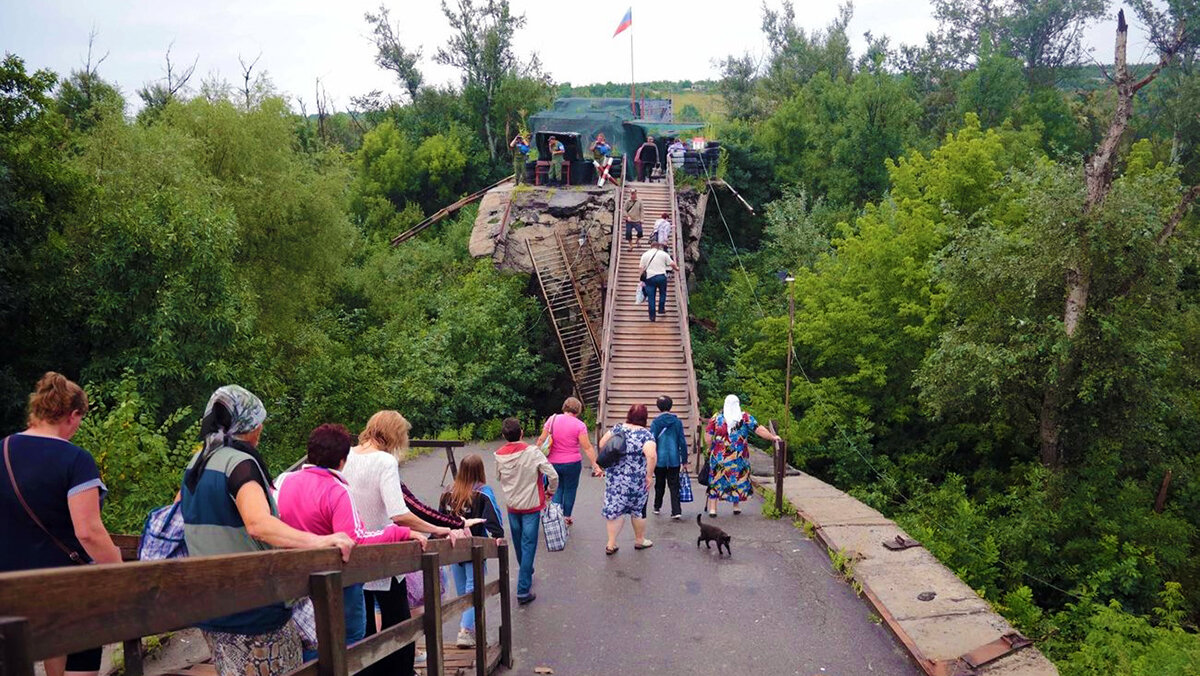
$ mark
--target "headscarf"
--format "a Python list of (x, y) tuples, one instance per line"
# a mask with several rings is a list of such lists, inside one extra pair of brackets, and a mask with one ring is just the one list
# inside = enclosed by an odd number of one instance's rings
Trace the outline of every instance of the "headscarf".
[(741, 423), (743, 415), (739, 399), (736, 395), (730, 394), (725, 399), (723, 409), (724, 418), (727, 428), (731, 430)]
[[(249, 445), (233, 438), (237, 435), (248, 433), (260, 426), (266, 418), (266, 411), (261, 399), (241, 386), (235, 385), (226, 385), (217, 389), (210, 398), (205, 409), (202, 425), (204, 445), (199, 458), (186, 480), (193, 491), (208, 461), (217, 450), (223, 447), (232, 447), (251, 455), (259, 465), (264, 477), (269, 485), (270, 479), (266, 471), (266, 466), (256, 449)], [(213, 413), (217, 404), (221, 404), (231, 417), (227, 427), (217, 421)]]

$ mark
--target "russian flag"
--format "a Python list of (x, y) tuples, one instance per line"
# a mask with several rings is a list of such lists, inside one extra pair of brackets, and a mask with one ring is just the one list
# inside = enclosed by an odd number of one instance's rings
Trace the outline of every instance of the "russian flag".
[(623, 31), (631, 26), (631, 22), (632, 8), (630, 7), (627, 11), (613, 35), (614, 38)]

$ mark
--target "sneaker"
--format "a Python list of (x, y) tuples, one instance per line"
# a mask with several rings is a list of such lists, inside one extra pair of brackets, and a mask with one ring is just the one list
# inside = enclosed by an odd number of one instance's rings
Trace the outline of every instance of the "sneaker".
[(681, 514), (672, 514), (670, 519), (676, 520), (680, 520), (681, 518)]
[(417, 664), (423, 664), (427, 662), (427, 652), (423, 650), (417, 650), (416, 653), (414, 663)]
[(660, 509), (654, 509), (653, 512), (653, 514), (658, 515), (662, 514)]
[(476, 643), (474, 632), (464, 628), (460, 628), (457, 636), (456, 643), (457, 647), (464, 648), (474, 647)]
[(519, 596), (517, 599), (519, 605), (526, 605), (532, 602), (536, 599), (536, 594), (530, 593), (529, 595), (522, 597)]

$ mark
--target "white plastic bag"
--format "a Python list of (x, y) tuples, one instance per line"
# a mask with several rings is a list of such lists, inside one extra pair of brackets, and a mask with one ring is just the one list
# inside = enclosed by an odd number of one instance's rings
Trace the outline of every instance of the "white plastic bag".
[(645, 282), (640, 282), (637, 289), (636, 293), (635, 302), (637, 304), (644, 304), (646, 301), (645, 286)]

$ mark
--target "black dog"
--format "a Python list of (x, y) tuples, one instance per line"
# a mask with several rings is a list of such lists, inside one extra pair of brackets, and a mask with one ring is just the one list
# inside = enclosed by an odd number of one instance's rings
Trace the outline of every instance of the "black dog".
[(697, 523), (700, 528), (700, 534), (697, 540), (697, 547), (699, 547), (701, 542), (705, 542), (707, 548), (711, 549), (711, 543), (716, 540), (718, 547), (718, 555), (720, 558), (722, 545), (724, 547), (727, 555), (731, 557), (731, 553), (730, 546), (731, 536), (717, 526), (701, 523), (701, 514), (697, 514)]

